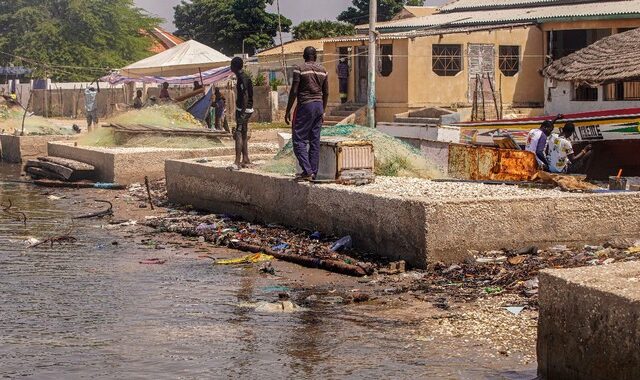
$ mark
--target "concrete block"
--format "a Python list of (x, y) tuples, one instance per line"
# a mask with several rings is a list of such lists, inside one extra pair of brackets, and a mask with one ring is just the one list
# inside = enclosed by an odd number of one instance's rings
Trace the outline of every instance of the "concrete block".
[[(235, 148), (227, 146), (203, 149), (174, 149), (152, 148), (102, 148), (79, 146), (63, 143), (50, 143), (48, 147), (48, 155), (80, 161), (94, 166), (96, 170), (96, 180), (109, 183), (127, 184), (144, 181), (145, 175), (152, 179), (160, 179), (165, 177), (165, 159), (179, 159), (213, 157), (230, 156), (235, 154)], [(252, 144), (249, 152), (254, 155), (261, 154), (275, 153), (275, 147), (270, 144)]]
[(640, 379), (640, 263), (630, 262), (605, 266), (543, 271), (540, 275), (540, 292), (539, 296), (540, 312), (537, 344), (539, 373), (544, 379), (591, 380), (631, 380)]
[(56, 135), (40, 136), (26, 136), (0, 135), (0, 143), (2, 155), (2, 161), (10, 163), (21, 163), (34, 158), (47, 155), (47, 144), (52, 141), (72, 141), (77, 139), (77, 136)]
[(280, 149), (284, 148), (284, 146), (292, 139), (292, 135), (291, 133), (287, 133), (281, 132), (277, 134), (278, 136), (278, 145)]
[[(358, 188), (300, 184), (287, 177), (253, 171), (230, 172), (211, 163), (202, 164), (189, 160), (169, 160), (165, 163), (168, 194), (171, 201), (218, 213), (234, 213), (252, 221), (271, 222), (340, 236), (351, 234), (358, 248), (395, 260), (405, 260), (413, 267), (425, 268), (428, 263), (440, 261), (448, 263), (459, 262), (468, 258), (468, 250), (512, 249), (535, 245), (542, 247), (557, 244), (592, 244), (603, 243), (614, 237), (637, 237), (640, 233), (640, 196), (634, 193), (620, 194), (571, 194), (550, 197), (541, 192), (538, 196), (502, 198), (458, 199), (453, 195), (450, 200), (442, 201), (367, 192)], [(531, 218), (534, 212), (543, 212), (545, 218)]]

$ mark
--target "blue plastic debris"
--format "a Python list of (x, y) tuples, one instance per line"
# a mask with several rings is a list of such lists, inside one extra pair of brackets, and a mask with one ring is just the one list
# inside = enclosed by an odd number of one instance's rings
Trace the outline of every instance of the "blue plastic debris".
[(281, 243), (281, 244), (276, 245), (271, 248), (275, 251), (282, 251), (288, 248), (289, 248), (289, 244), (285, 243)]
[(347, 235), (334, 243), (331, 248), (331, 251), (338, 252), (347, 249), (351, 249), (353, 245), (353, 243), (352, 239), (350, 235)]

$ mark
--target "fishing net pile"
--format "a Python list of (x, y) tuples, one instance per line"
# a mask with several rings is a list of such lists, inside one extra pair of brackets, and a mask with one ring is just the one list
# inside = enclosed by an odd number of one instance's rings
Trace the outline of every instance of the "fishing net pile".
[[(114, 129), (102, 127), (95, 130), (82, 137), (79, 142), (81, 145), (97, 147), (123, 147), (127, 148), (134, 147), (173, 148), (188, 149), (201, 149), (214, 147), (222, 145), (220, 141), (203, 137), (160, 134), (149, 133), (136, 135), (120, 133)], [(105, 124), (116, 124), (132, 126), (139, 125), (151, 126), (159, 129), (204, 130), (204, 125), (194, 118), (191, 114), (174, 104), (148, 106), (140, 110), (131, 110), (113, 117), (105, 121)]]
[[(355, 125), (340, 125), (332, 127), (326, 127), (322, 129), (322, 137), (344, 137), (372, 142), (375, 154), (375, 174), (380, 176), (405, 177), (412, 177), (428, 179), (443, 177), (435, 165), (431, 163), (416, 149), (398, 139), (374, 129)], [(275, 157), (263, 166), (263, 170), (274, 173), (289, 175), (296, 174), (296, 161), (291, 140)]]
[[(49, 135), (70, 135), (75, 133), (71, 126), (65, 126), (57, 125), (52, 121), (43, 117), (27, 114), (24, 125), (24, 134), (28, 136)], [(11, 107), (6, 104), (0, 104), (0, 132), (11, 134), (21, 133), (22, 129), (22, 122), (24, 114), (24, 109), (18, 106)]]
[(105, 121), (107, 123), (133, 125), (139, 124), (146, 125), (150, 125), (155, 127), (171, 129), (187, 129), (192, 128), (199, 129), (204, 126), (188, 112), (179, 106), (174, 104), (163, 104), (146, 107), (140, 110), (132, 110), (119, 114)]

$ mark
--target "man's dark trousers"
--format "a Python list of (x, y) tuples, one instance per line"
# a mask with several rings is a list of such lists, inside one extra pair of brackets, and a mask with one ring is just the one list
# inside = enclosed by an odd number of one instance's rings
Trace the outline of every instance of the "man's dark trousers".
[(303, 171), (302, 175), (314, 176), (318, 173), (320, 146), (320, 138), (323, 121), (324, 108), (322, 100), (306, 103), (298, 106), (294, 117), (293, 128), (293, 146), (294, 152)]

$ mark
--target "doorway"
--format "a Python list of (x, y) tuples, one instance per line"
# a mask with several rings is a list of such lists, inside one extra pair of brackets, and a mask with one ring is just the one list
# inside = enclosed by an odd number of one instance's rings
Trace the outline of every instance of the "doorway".
[(360, 46), (355, 49), (356, 56), (355, 59), (356, 64), (355, 65), (355, 101), (358, 103), (367, 103), (368, 93), (368, 48), (364, 46)]

